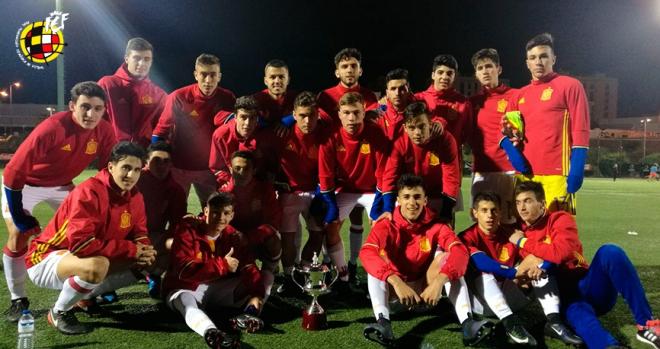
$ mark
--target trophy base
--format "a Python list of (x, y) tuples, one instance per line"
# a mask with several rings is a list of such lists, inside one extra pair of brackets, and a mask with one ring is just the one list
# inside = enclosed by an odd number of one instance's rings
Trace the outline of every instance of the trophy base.
[(302, 325), (303, 329), (310, 331), (324, 330), (328, 328), (327, 319), (325, 312), (321, 313), (314, 313), (310, 314), (305, 308), (302, 315)]

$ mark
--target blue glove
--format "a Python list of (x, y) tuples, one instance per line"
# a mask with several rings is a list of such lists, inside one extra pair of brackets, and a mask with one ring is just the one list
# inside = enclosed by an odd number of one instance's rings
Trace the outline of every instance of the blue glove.
[(162, 137), (157, 135), (152, 135), (151, 140), (151, 144), (153, 144), (160, 141), (164, 141), (166, 140)]
[(570, 161), (570, 165), (569, 172), (567, 180), (567, 192), (570, 194), (577, 192), (581, 187), (583, 182), (584, 176), (584, 167), (586, 162), (587, 156), (587, 148), (579, 148), (575, 147), (577, 148), (572, 148)]
[(539, 268), (544, 270), (547, 272), (554, 268), (555, 264), (544, 260), (542, 264)]
[(395, 206), (396, 198), (396, 193), (394, 192), (389, 192), (382, 194), (382, 212), (393, 212)]
[(285, 127), (289, 128), (293, 127), (294, 124), (295, 126), (296, 121), (292, 114), (290, 114), (285, 116), (284, 116), (280, 119), (280, 123)]
[(388, 109), (386, 104), (379, 104), (378, 109), (382, 112), (386, 112), (387, 110)]
[(528, 167), (525, 159), (519, 150), (512, 143), (507, 137), (503, 137), (500, 142), (500, 147), (505, 151), (510, 162), (516, 171), (524, 174), (529, 173), (529, 167)]
[(382, 206), (382, 195), (381, 191), (377, 189), (374, 198), (369, 215), (369, 216), (372, 220), (376, 220), (381, 215), (383, 211)]
[(21, 233), (28, 231), (33, 228), (38, 226), (39, 224), (35, 217), (32, 216), (25, 213), (22, 202), (22, 191), (18, 190), (12, 190), (6, 187), (5, 186), (4, 190), (8, 205), (9, 210), (13, 221), (15, 225)]
[(337, 221), (338, 219), (339, 212), (337, 204), (334, 189), (326, 192), (322, 192), (320, 195), (321, 199), (327, 208), (323, 221), (326, 225), (327, 224)]

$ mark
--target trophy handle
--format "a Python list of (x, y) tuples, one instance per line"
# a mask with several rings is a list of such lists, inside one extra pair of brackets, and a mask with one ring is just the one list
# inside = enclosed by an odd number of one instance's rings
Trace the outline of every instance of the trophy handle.
[(295, 265), (291, 272), (291, 277), (294, 283), (298, 286), (304, 291), (304, 287), (302, 285), (297, 282), (295, 276), (296, 272), (301, 273), (301, 269), (300, 271)]
[(332, 267), (332, 271), (334, 271), (334, 275), (335, 274), (331, 282), (327, 287), (329, 288), (337, 281), (339, 274), (338, 270), (337, 270), (336, 266), (333, 265)]

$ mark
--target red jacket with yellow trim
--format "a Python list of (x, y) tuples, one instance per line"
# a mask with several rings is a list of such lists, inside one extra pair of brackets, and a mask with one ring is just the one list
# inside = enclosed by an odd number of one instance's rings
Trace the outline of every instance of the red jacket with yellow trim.
[(122, 195), (107, 169), (103, 169), (99, 173), (80, 184), (67, 196), (42, 234), (32, 241), (26, 259), (26, 264), (28, 268), (42, 261), (49, 253), (59, 250), (67, 250), (77, 257), (105, 256), (112, 262), (124, 260), (136, 261), (137, 243), (151, 244), (147, 234), (145, 208), (142, 194), (136, 188)]
[[(250, 249), (246, 237), (231, 226), (227, 226), (213, 243), (206, 235), (206, 223), (201, 219), (193, 217), (186, 217), (177, 225), (172, 248), (172, 259), (163, 284), (163, 294), (167, 295), (170, 291), (181, 289), (195, 290), (199, 284), (206, 284), (222, 278), (239, 276), (249, 292), (252, 296), (264, 297), (265, 291), (259, 270), (255, 263), (255, 258)], [(233, 248), (233, 257), (239, 260), (239, 266), (236, 273), (230, 273), (225, 256)]]
[(417, 221), (411, 223), (402, 216), (398, 206), (394, 211), (392, 220), (385, 219), (377, 222), (372, 229), (360, 252), (360, 259), (367, 273), (385, 282), (390, 275), (395, 274), (405, 281), (413, 281), (424, 277), (434, 258), (436, 250), (450, 252), (447, 259), (438, 272), (448, 275), (451, 281), (463, 276), (466, 270), (469, 257), (467, 250), (449, 226), (436, 220), (435, 214), (426, 206)]
[(512, 228), (505, 226), (499, 226), (497, 230), (486, 235), (476, 222), (475, 224), (458, 234), (467, 247), (470, 255), (477, 253), (482, 252), (499, 263), (512, 268), (518, 261), (518, 250), (515, 244), (509, 241), (509, 237), (512, 233)]

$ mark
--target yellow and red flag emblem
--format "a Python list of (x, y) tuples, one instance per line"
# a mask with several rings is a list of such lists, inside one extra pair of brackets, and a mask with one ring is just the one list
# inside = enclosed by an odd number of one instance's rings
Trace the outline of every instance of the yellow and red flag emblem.
[(131, 225), (131, 214), (127, 211), (125, 211), (121, 214), (120, 219), (120, 228), (123, 229), (129, 228)]
[(431, 246), (430, 242), (427, 237), (422, 237), (420, 240), (419, 245), (420, 251), (427, 253), (431, 251)]
[(370, 145), (367, 143), (362, 143), (360, 149), (360, 153), (365, 154), (370, 154)]
[(507, 100), (503, 99), (502, 99), (498, 101), (497, 106), (497, 112), (502, 113), (504, 113), (505, 112), (508, 105), (508, 104)]
[(91, 155), (96, 153), (97, 152), (98, 144), (99, 143), (92, 139), (86, 144), (85, 154)]
[(546, 101), (550, 100), (553, 92), (553, 90), (551, 87), (547, 87), (545, 90), (544, 89), (540, 98), (541, 101)]

